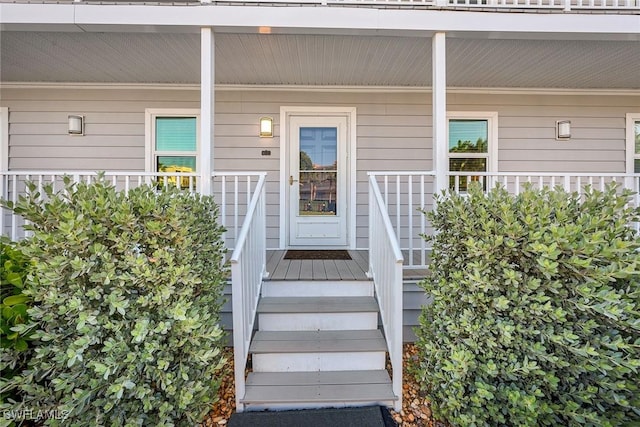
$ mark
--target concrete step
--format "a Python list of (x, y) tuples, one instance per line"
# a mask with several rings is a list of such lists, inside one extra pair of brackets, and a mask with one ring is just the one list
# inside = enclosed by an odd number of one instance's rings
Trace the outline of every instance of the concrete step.
[(250, 373), (247, 379), (245, 395), (241, 401), (246, 404), (248, 410), (272, 409), (289, 409), (354, 406), (377, 405), (384, 405), (391, 406), (397, 398), (394, 394), (388, 373), (384, 370), (360, 370), (357, 371), (297, 372), (263, 373), (255, 372)]
[(386, 342), (380, 330), (345, 330), (343, 331), (258, 331), (253, 338), (249, 351), (252, 355), (253, 372), (329, 371), (372, 370), (384, 369), (385, 363)]
[(341, 330), (348, 329), (352, 330), (377, 329), (378, 313), (378, 304), (373, 296), (357, 296), (337, 297), (321, 296), (319, 297), (262, 297), (258, 305), (258, 326), (261, 331), (293, 331), (316, 330)]
[(374, 292), (373, 281), (264, 281), (262, 289), (262, 297), (313, 297), (332, 296), (336, 297), (355, 296), (373, 296)]

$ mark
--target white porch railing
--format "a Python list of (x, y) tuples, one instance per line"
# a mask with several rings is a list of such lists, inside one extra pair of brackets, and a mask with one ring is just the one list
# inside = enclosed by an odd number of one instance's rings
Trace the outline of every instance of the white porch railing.
[[(534, 9), (561, 9), (565, 11), (578, 10), (608, 10), (629, 11), (640, 8), (639, 0), (200, 0), (199, 4), (214, 4), (220, 1), (232, 4), (258, 4), (263, 3), (267, 5), (273, 4), (339, 6), (344, 5), (378, 7), (418, 6), (425, 7), (450, 8), (454, 9), (459, 7), (468, 8), (491, 8), (536, 10)], [(176, 5), (197, 3), (197, 0), (149, 0), (150, 4), (169, 3)], [(114, 0), (115, 4), (122, 3), (130, 4), (131, 0)], [(74, 0), (75, 3), (93, 3), (93, 0)]]
[(245, 393), (245, 370), (263, 278), (266, 276), (266, 229), (265, 174), (260, 177), (251, 201), (232, 255), (230, 260), (232, 268), (232, 294), (233, 328), (236, 410), (241, 413), (245, 407), (241, 401)]
[[(405, 256), (404, 269), (428, 268), (430, 245), (420, 236), (433, 234), (433, 229), (420, 210), (432, 210), (435, 185), (435, 171), (419, 172), (373, 172), (368, 175), (377, 182), (393, 228), (398, 239), (399, 245)], [(603, 191), (606, 184), (613, 181), (620, 183), (623, 188), (627, 188), (637, 193), (630, 202), (633, 207), (640, 207), (640, 174), (565, 173), (507, 172), (488, 173), (482, 172), (451, 172), (446, 175), (449, 188), (457, 192), (465, 192), (469, 181), (481, 181), (485, 189), (493, 188), (496, 183), (501, 183), (510, 193), (517, 194), (524, 188), (525, 183), (531, 183), (535, 188), (560, 186), (567, 191), (583, 193), (586, 184)], [(640, 232), (640, 225), (634, 225)]]
[(402, 304), (403, 288), (402, 273), (403, 257), (388, 215), (387, 209), (374, 176), (369, 177), (369, 274), (373, 281), (378, 302), (392, 368), (392, 384), (394, 393), (398, 399), (393, 406), (399, 412), (402, 408), (402, 379), (403, 309)]
[(561, 9), (565, 11), (578, 10), (627, 10), (640, 9), (640, 3), (636, 0), (436, 0), (436, 4), (450, 7), (457, 6), (475, 8), (494, 8), (517, 9)]
[(421, 211), (433, 209), (433, 197), (435, 189), (435, 171), (422, 172), (416, 171), (414, 172), (370, 172), (369, 177), (377, 183), (383, 202), (386, 207), (393, 229), (401, 250), (406, 255), (404, 259), (404, 268), (408, 269), (419, 268), (425, 268), (428, 264), (428, 252), (430, 248), (422, 235), (432, 235), (432, 228)]
[[(226, 247), (233, 250), (239, 233), (240, 223), (246, 214), (251, 196), (262, 173), (256, 172), (217, 172), (212, 175), (212, 193), (220, 209), (220, 222), (227, 230), (224, 236)], [(21, 195), (27, 194), (26, 182), (30, 181), (36, 184), (37, 190), (41, 193), (44, 185), (51, 183), (56, 191), (64, 188), (63, 177), (67, 176), (74, 182), (90, 182), (96, 179), (97, 172), (43, 171), (9, 171), (0, 173), (0, 198), (11, 201), (15, 203)], [(173, 186), (193, 192), (197, 190), (199, 177), (197, 173), (104, 172), (104, 177), (120, 190), (127, 191), (140, 185), (154, 183), (167, 186)], [(5, 209), (0, 208), (0, 234), (7, 235), (14, 241), (24, 237), (24, 220)]]

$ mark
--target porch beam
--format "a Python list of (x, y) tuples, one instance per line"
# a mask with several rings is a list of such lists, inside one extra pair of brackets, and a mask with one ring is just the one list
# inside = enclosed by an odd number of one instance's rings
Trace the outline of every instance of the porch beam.
[(208, 195), (212, 194), (212, 176), (214, 160), (213, 154), (214, 142), (215, 87), (215, 40), (214, 33), (211, 27), (201, 27), (201, 83), (200, 92), (201, 96), (200, 129), (200, 192), (204, 195)]
[(448, 170), (447, 153), (448, 148), (447, 139), (447, 112), (446, 89), (446, 36), (444, 32), (438, 32), (433, 35), (432, 40), (432, 110), (433, 124), (432, 128), (433, 168), (435, 171), (435, 193), (439, 194), (440, 192), (448, 187), (446, 172)]
[(221, 31), (236, 33), (243, 32), (255, 33), (259, 27), (271, 27), (280, 34), (348, 34), (404, 36), (423, 36), (422, 32), (436, 31), (482, 33), (486, 37), (583, 40), (639, 40), (637, 6), (628, 9), (614, 8), (623, 13), (605, 15), (597, 13), (512, 13), (479, 11), (445, 10), (384, 9), (347, 7), (289, 7), (239, 6), (168, 7), (164, 5), (128, 4), (30, 4), (0, 2), (0, 22), (6, 31), (23, 31), (27, 30), (50, 31), (63, 29), (67, 31), (101, 32), (154, 31), (160, 32), (193, 31), (198, 27), (211, 26)]

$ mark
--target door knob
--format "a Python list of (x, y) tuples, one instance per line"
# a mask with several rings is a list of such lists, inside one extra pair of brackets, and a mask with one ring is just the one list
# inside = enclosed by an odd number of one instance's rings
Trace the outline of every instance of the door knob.
[(298, 180), (294, 180), (292, 175), (291, 177), (290, 175), (289, 180), (290, 187), (292, 185), (293, 185), (294, 182), (298, 182)]

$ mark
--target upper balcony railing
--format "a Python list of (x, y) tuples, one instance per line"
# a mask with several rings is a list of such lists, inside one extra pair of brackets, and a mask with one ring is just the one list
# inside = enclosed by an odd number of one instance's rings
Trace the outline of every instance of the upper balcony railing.
[(85, 3), (90, 4), (140, 4), (138, 3), (177, 5), (197, 5), (222, 3), (227, 4), (250, 5), (280, 5), (303, 6), (308, 5), (341, 6), (346, 5), (379, 8), (396, 8), (400, 7), (423, 8), (441, 8), (454, 9), (463, 8), (506, 9), (537, 9), (569, 11), (627, 11), (640, 10), (640, 0), (72, 0), (77, 4)]

